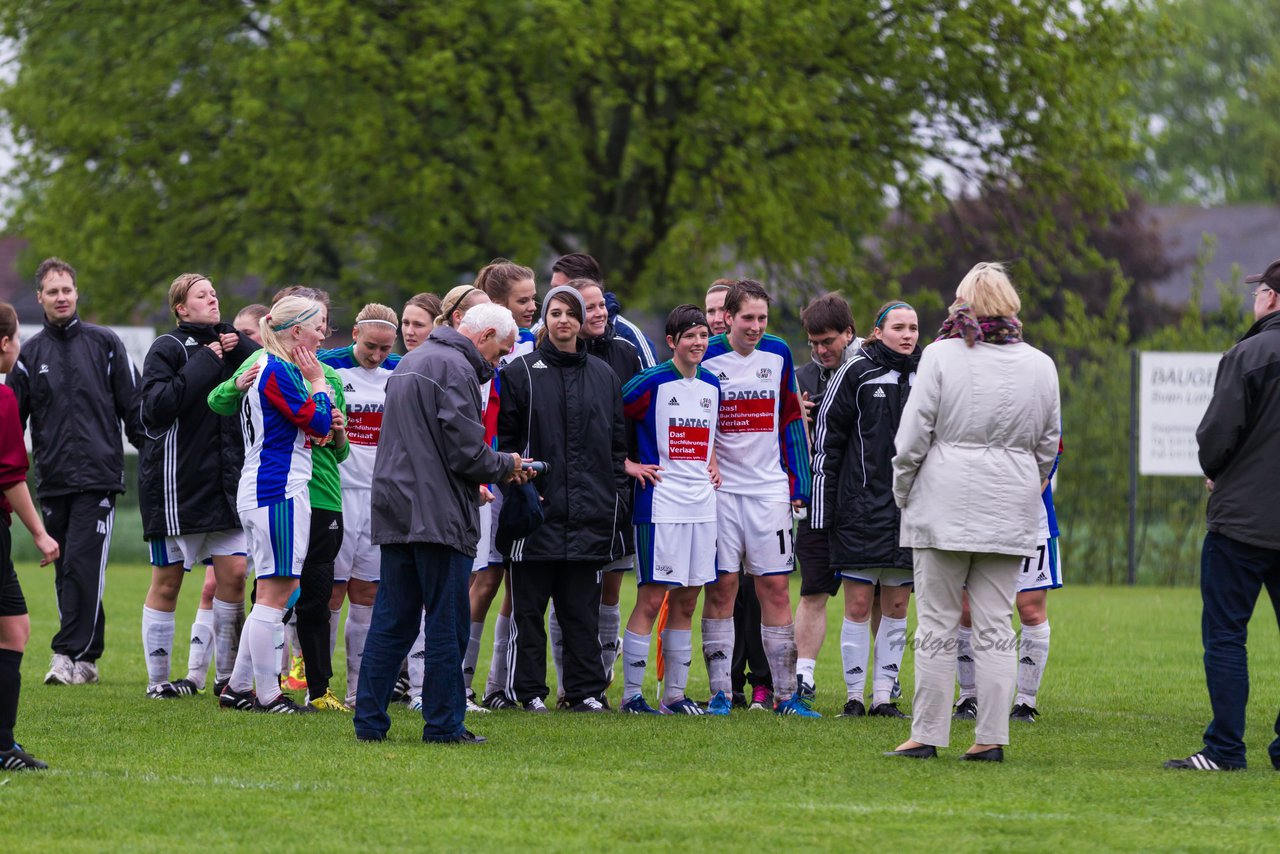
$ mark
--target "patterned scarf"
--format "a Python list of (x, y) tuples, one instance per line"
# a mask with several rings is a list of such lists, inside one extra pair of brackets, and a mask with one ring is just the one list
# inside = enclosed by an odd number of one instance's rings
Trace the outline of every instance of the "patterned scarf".
[(1022, 325), (1016, 316), (998, 317), (978, 317), (966, 301), (958, 301), (951, 307), (951, 312), (940, 329), (936, 339), (963, 338), (968, 346), (972, 347), (976, 342), (983, 341), (987, 343), (1000, 345), (1022, 342)]

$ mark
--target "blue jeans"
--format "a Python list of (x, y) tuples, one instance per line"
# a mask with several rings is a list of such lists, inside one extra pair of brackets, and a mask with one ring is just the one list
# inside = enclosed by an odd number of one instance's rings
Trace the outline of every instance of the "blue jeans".
[[(1244, 736), (1249, 688), (1247, 649), (1248, 624), (1263, 586), (1267, 589), (1276, 612), (1280, 616), (1280, 551), (1253, 546), (1210, 531), (1205, 538), (1202, 551), (1201, 586), (1203, 604), (1202, 633), (1206, 679), (1214, 718), (1204, 733), (1205, 753), (1220, 765), (1243, 768), (1246, 764)], [(1275, 728), (1277, 736), (1269, 748), (1272, 764), (1280, 770), (1280, 719), (1278, 715)]]
[(354, 725), (357, 738), (382, 739), (389, 729), (388, 704), (403, 661), (414, 643), (425, 612), (425, 651), (423, 693), (424, 742), (454, 742), (464, 734), (465, 694), (462, 663), (469, 637), (470, 619), (468, 587), (472, 558), (441, 544), (416, 543), (381, 546), (380, 580), (367, 637), (356, 698)]

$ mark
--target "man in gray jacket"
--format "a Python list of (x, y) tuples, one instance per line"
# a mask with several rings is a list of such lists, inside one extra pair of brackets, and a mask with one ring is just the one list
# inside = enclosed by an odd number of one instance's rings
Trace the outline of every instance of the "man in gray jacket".
[(519, 454), (499, 454), (486, 443), (481, 417), (481, 385), (492, 377), (494, 364), (512, 349), (518, 328), (510, 312), (501, 306), (482, 304), (471, 308), (457, 328), (438, 325), (424, 344), (406, 356), (389, 379), (372, 488), (372, 542), (381, 546), (381, 578), (365, 648), (353, 722), (358, 740), (384, 740), (390, 724), (387, 708), (402, 661), (414, 642), (425, 611), (425, 667), (423, 687), (424, 742), (484, 743), (463, 726), (466, 699), (461, 665), (469, 635), (468, 582), (479, 536), (479, 485), (487, 483), (528, 479)]
[[(1202, 631), (1205, 673), (1214, 718), (1203, 735), (1204, 748), (1186, 759), (1167, 760), (1164, 767), (1191, 770), (1241, 770), (1247, 766), (1244, 736), (1249, 684), (1246, 644), (1248, 624), (1264, 585), (1276, 612), (1280, 614), (1280, 530), (1275, 511), (1275, 486), (1280, 480), (1280, 293), (1280, 263), (1277, 259), (1262, 273), (1245, 279), (1257, 288), (1253, 291), (1255, 324), (1220, 362), (1212, 398), (1197, 431), (1200, 462), (1210, 490), (1201, 565)], [(1280, 716), (1269, 751), (1272, 766), (1280, 771)]]

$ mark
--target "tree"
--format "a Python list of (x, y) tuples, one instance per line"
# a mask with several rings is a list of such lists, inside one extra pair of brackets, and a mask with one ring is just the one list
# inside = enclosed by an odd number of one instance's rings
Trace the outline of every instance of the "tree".
[(800, 5), (769, 0), (467, 0), (431, 4), (385, 0), (145, 0), (98, 10), (71, 0), (15, 0), (0, 10), (0, 32), (16, 45), (17, 73), (0, 88), (0, 105), (16, 137), (16, 166), (9, 178), (19, 197), (9, 225), (32, 241), (32, 257), (55, 252), (74, 261), (118, 316), (154, 303), (157, 286), (190, 267), (226, 279), (258, 273), (273, 285), (302, 279), (336, 289), (340, 298), (441, 289), (498, 254), (530, 261), (580, 247), (599, 257), (612, 286), (626, 294), (670, 294), (736, 263), (804, 266), (820, 271), (848, 271), (858, 287), (869, 243), (897, 213), (923, 219), (953, 183), (1031, 185), (1048, 198), (1068, 186), (1090, 210), (1123, 203), (1112, 163), (1130, 157), (1132, 133), (1111, 84), (1145, 59), (1148, 47), (1132, 2), (979, 0), (963, 5), (938, 0), (820, 0)]

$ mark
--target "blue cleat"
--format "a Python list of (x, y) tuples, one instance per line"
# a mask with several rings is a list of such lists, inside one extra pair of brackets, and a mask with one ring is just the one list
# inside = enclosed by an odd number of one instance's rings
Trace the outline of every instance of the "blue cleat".
[(630, 714), (645, 714), (656, 715), (660, 713), (649, 705), (641, 694), (637, 694), (625, 702), (621, 707), (620, 712)]
[(809, 706), (809, 702), (797, 695), (793, 695), (792, 697), (777, 704), (774, 709), (776, 715), (791, 715), (808, 718), (818, 718), (823, 717)]
[(731, 703), (730, 699), (723, 691), (719, 691), (709, 702), (706, 709), (706, 713), (711, 715), (726, 716), (730, 715)]
[(660, 713), (667, 715), (704, 715), (708, 713), (694, 702), (685, 697), (682, 697), (677, 700), (670, 702), (664, 702), (660, 704)]

